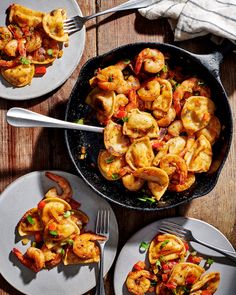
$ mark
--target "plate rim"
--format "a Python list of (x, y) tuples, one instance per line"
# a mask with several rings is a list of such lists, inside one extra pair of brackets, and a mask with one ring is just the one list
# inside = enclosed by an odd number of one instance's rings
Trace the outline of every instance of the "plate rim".
[[(15, 184), (19, 181), (20, 183), (23, 179), (33, 176), (31, 175), (39, 176), (46, 172), (47, 171), (54, 172), (52, 173), (68, 174), (74, 177), (76, 177), (83, 183), (84, 183), (82, 179), (77, 175), (67, 171), (55, 169), (43, 169), (41, 170), (34, 170), (20, 176), (6, 186), (4, 190), (0, 193), (0, 206), (4, 199), (6, 199), (2, 196), (9, 191), (10, 191), (12, 186), (17, 185)], [(108, 205), (109, 208), (112, 212), (114, 216), (114, 220), (115, 222), (114, 226), (115, 230), (115, 233), (117, 237), (117, 241), (116, 246), (113, 250), (113, 257), (111, 260), (110, 264), (107, 269), (107, 271), (106, 272), (104, 268), (104, 277), (106, 276), (109, 271), (110, 271), (116, 260), (118, 250), (119, 236), (119, 228), (115, 212), (107, 200), (102, 199), (99, 195), (95, 193), (97, 196), (99, 198)], [(27, 295), (35, 295), (31, 292), (27, 292), (27, 291), (17, 287), (5, 277), (4, 273), (0, 271), (0, 274), (3, 278), (11, 287), (20, 292)], [(95, 285), (86, 291), (87, 292), (91, 290), (95, 287), (96, 287), (96, 283)], [(86, 187), (90, 190), (91, 190), (87, 185)]]
[(183, 216), (173, 216), (171, 217), (165, 217), (157, 220), (146, 225), (142, 227), (131, 235), (131, 236), (125, 243), (120, 250), (117, 258), (115, 263), (114, 270), (113, 280), (114, 292), (115, 295), (119, 295), (121, 294), (117, 294), (117, 292), (115, 288), (115, 279), (116, 269), (120, 259), (121, 259), (121, 253), (129, 242), (132, 240), (134, 236), (146, 228), (148, 229), (150, 227), (155, 224), (164, 220), (173, 219), (179, 219), (183, 218), (187, 220), (191, 220), (206, 224), (208, 226), (217, 232), (224, 238), (228, 245), (230, 249), (227, 249), (236, 252), (236, 250), (226, 236), (218, 229), (214, 226), (205, 221), (193, 217)]
[[(51, 93), (57, 89), (65, 83), (73, 73), (77, 67), (81, 59), (85, 49), (86, 37), (86, 31), (84, 26), (80, 31), (81, 33), (81, 38), (82, 42), (80, 43), (82, 44), (80, 53), (73, 67), (69, 73), (61, 80), (56, 83), (52, 84), (55, 86), (49, 90), (41, 91), (40, 93), (36, 94), (29, 95), (25, 94), (23, 98), (17, 98), (17, 94), (13, 95), (8, 95), (6, 92), (3, 97), (1, 92), (0, 97), (0, 99), (4, 99), (12, 101), (25, 101), (45, 96), (46, 95)], [(77, 1), (75, 0), (67, 0), (65, 1), (72, 2), (75, 6), (77, 10), (77, 11), (80, 16), (84, 16)]]

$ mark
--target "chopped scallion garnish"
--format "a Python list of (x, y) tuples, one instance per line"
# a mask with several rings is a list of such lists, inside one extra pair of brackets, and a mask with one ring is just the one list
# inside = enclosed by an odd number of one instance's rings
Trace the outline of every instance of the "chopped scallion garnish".
[(106, 163), (109, 164), (113, 162), (115, 158), (112, 156), (105, 160)]
[(32, 217), (32, 216), (29, 215), (26, 217), (28, 222), (32, 225), (36, 224), (35, 223), (35, 222)]
[(112, 175), (112, 179), (115, 180), (119, 178), (119, 174), (117, 173), (113, 173)]
[(215, 261), (211, 258), (208, 258), (206, 262), (208, 265), (212, 265), (214, 262)]
[(145, 251), (148, 249), (149, 245), (149, 243), (142, 241), (140, 245), (139, 246), (140, 251), (144, 252)]
[(51, 230), (49, 231), (50, 235), (55, 236), (59, 235), (57, 234), (59, 233), (55, 230)]
[(68, 218), (71, 214), (71, 212), (69, 211), (67, 211), (62, 215), (66, 218)]

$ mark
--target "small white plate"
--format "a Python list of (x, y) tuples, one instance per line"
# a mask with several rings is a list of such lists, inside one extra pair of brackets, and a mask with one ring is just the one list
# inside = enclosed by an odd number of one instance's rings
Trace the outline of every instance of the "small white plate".
[[(98, 273), (97, 264), (75, 265), (63, 266), (62, 264), (50, 270), (42, 270), (36, 274), (21, 264), (11, 252), (13, 247), (19, 248), (24, 253), (29, 245), (23, 246), (21, 242), (17, 240), (16, 229), (16, 225), (25, 212), (29, 209), (36, 206), (39, 201), (43, 198), (44, 194), (47, 190), (56, 184), (47, 178), (44, 171), (40, 172), (33, 172), (19, 178), (7, 187), (0, 197), (0, 231), (1, 235), (0, 252), (0, 272), (5, 279), (14, 287), (25, 294), (38, 295), (46, 294), (55, 295), (63, 295), (67, 294), (74, 295), (84, 294), (96, 285), (96, 278)], [(96, 214), (99, 208), (109, 208), (111, 212), (110, 217), (110, 238), (105, 247), (104, 273), (108, 272), (115, 258), (118, 240), (118, 227), (115, 215), (110, 206), (107, 202), (99, 197), (77, 176), (64, 172), (52, 171), (66, 178), (71, 184), (73, 191), (73, 198), (81, 203), (81, 209), (89, 216), (90, 220), (85, 229), (95, 231)]]
[[(196, 238), (224, 249), (234, 251), (234, 249), (228, 240), (219, 230), (207, 223), (197, 219), (181, 217), (175, 217), (156, 221), (148, 225), (136, 233), (130, 238), (122, 249), (120, 253), (115, 267), (114, 280), (115, 295), (126, 295), (130, 294), (127, 290), (125, 283), (128, 272), (131, 271), (134, 264), (139, 261), (148, 261), (147, 256), (147, 252), (143, 253), (139, 251), (141, 241), (150, 242), (157, 233), (161, 223), (164, 220), (168, 220), (184, 226), (186, 228), (191, 230)], [(236, 294), (236, 286), (235, 282), (236, 274), (236, 268), (234, 263), (217, 252), (193, 242), (190, 242), (192, 248), (202, 255), (213, 258), (214, 262), (207, 272), (214, 271), (220, 271), (221, 279), (219, 287), (215, 294), (218, 295), (231, 295)], [(202, 261), (201, 265), (203, 266), (204, 262)]]
[[(69, 36), (69, 47), (63, 48), (63, 55), (60, 59), (56, 59), (54, 63), (48, 67), (45, 75), (41, 77), (34, 77), (31, 84), (21, 88), (17, 88), (11, 85), (0, 75), (0, 97), (11, 100), (25, 100), (42, 96), (54, 90), (63, 84), (70, 76), (76, 68), (81, 58), (84, 49), (85, 41), (85, 29), (84, 29)], [(51, 1), (43, 0), (38, 0), (34, 1), (30, 0), (17, 0), (17, 4), (23, 5), (29, 8), (45, 12), (49, 12), (57, 8), (66, 8), (68, 18), (77, 15), (83, 15), (76, 0), (49, 0)], [(7, 17), (6, 12), (7, 8), (15, 1), (9, 0), (1, 0), (0, 15), (0, 26), (5, 26)]]

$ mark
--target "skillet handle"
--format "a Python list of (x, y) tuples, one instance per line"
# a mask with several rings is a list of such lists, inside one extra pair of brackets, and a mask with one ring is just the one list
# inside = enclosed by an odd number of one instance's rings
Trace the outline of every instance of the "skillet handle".
[(224, 56), (236, 49), (236, 45), (229, 40), (227, 39), (225, 39), (222, 43), (222, 44), (218, 46), (214, 52), (209, 54), (193, 54), (204, 66), (208, 68), (216, 79), (222, 84), (220, 78), (219, 69), (220, 71), (220, 65), (223, 60)]

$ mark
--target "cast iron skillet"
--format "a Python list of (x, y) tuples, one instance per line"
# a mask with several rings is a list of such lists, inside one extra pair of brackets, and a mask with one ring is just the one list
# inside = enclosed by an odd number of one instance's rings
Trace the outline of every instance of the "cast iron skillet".
[[(189, 189), (181, 193), (166, 192), (159, 203), (150, 204), (137, 199), (143, 196), (143, 192), (131, 192), (126, 190), (120, 181), (107, 181), (100, 173), (97, 167), (97, 158), (100, 149), (104, 147), (102, 134), (78, 131), (65, 130), (65, 134), (66, 142), (69, 154), (78, 172), (87, 184), (102, 197), (127, 208), (150, 211), (156, 211), (174, 207), (206, 194), (210, 192), (216, 184), (220, 173), (228, 154), (232, 137), (232, 117), (230, 108), (226, 94), (219, 77), (219, 67), (224, 55), (233, 48), (232, 44), (229, 42), (210, 55), (197, 55), (172, 45), (159, 43), (138, 43), (130, 44), (116, 48), (103, 55), (90, 59), (82, 68), (76, 84), (70, 96), (66, 111), (66, 120), (72, 122), (78, 119), (87, 117), (90, 111), (90, 107), (85, 104), (85, 99), (90, 89), (88, 81), (94, 75), (94, 71), (98, 68), (102, 68), (113, 64), (122, 59), (131, 59), (144, 48), (156, 48), (164, 53), (168, 53), (176, 63), (196, 74), (202, 78), (208, 83), (212, 90), (212, 98), (215, 103), (217, 109), (216, 114), (220, 121), (223, 127), (220, 138), (213, 148), (213, 161), (209, 172), (197, 175), (195, 184)], [(86, 159), (80, 161), (81, 146), (85, 146), (87, 153)], [(91, 120), (90, 125), (96, 125), (97, 123)]]

